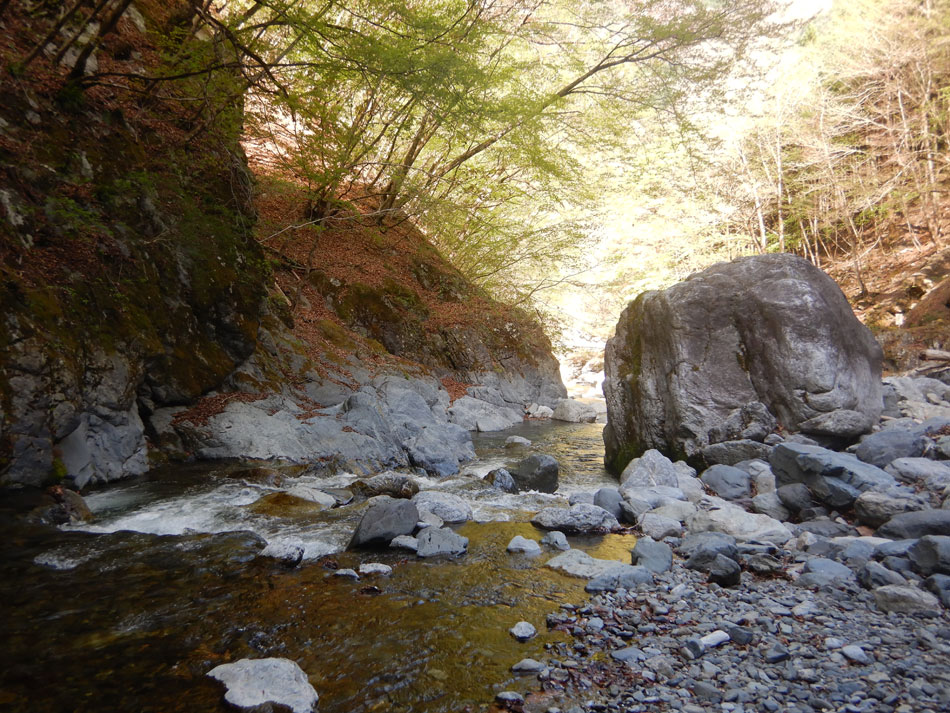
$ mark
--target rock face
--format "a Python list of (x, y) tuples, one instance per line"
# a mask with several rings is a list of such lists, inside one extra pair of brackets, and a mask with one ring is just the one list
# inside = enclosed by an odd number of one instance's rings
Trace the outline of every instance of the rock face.
[(742, 439), (762, 441), (779, 421), (786, 429), (840, 408), (861, 414), (875, 422), (881, 411), (881, 349), (870, 333), (854, 316), (842, 292), (830, 278), (804, 259), (783, 254), (748, 257), (711, 267), (666, 290), (642, 293), (623, 313), (605, 351), (606, 376), (604, 387), (609, 419), (604, 432), (607, 469), (619, 473), (630, 460), (651, 447), (675, 457), (695, 458), (709, 444)]
[(256, 710), (270, 703), (288, 707), (293, 713), (309, 713), (314, 710), (318, 701), (318, 695), (302, 669), (292, 660), (280, 658), (243, 659), (231, 664), (222, 664), (211, 670), (207, 675), (220, 681), (228, 688), (224, 699), (236, 708)]

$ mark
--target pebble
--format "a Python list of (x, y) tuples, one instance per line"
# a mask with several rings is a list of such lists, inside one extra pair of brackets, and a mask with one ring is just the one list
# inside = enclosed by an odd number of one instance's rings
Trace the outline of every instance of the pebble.
[(536, 630), (534, 626), (528, 622), (524, 621), (520, 621), (513, 626), (509, 631), (512, 636), (519, 641), (526, 641), (532, 638), (536, 635)]

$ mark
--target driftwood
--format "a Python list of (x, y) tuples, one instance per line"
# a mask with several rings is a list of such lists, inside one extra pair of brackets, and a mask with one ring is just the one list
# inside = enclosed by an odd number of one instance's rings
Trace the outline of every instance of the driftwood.
[(921, 359), (926, 362), (950, 362), (950, 352), (936, 349), (926, 349), (921, 352)]

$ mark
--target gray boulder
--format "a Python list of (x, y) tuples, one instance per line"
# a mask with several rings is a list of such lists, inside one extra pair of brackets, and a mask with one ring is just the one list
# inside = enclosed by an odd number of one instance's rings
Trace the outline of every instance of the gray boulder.
[(950, 537), (927, 535), (919, 539), (908, 551), (907, 556), (914, 571), (926, 577), (933, 574), (943, 574), (950, 575)]
[(849, 454), (836, 452), (820, 447), (783, 442), (774, 448), (770, 457), (770, 463), (779, 486), (795, 483), (804, 483), (815, 497), (831, 508), (849, 507), (861, 493), (870, 490), (885, 490), (898, 485), (892, 475), (877, 467), (859, 460)]
[(677, 519), (661, 515), (651, 512), (647, 512), (638, 520), (638, 526), (645, 535), (656, 540), (660, 540), (670, 537), (679, 537), (683, 531), (683, 524)]
[(690, 569), (707, 571), (709, 564), (715, 559), (716, 555), (720, 554), (737, 561), (739, 556), (736, 539), (732, 536), (717, 532), (704, 532), (687, 535), (676, 551), (683, 557), (687, 559), (685, 566)]
[(766, 515), (780, 521), (788, 521), (791, 516), (791, 512), (782, 502), (776, 492), (772, 491), (759, 494), (752, 498), (752, 509), (754, 512)]
[(243, 659), (233, 663), (219, 665), (206, 674), (226, 685), (225, 701), (240, 709), (262, 710), (264, 706), (278, 705), (285, 706), (295, 713), (310, 713), (315, 709), (319, 696), (309, 681), (305, 672), (292, 660), (280, 658), (265, 658), (261, 659)]
[(717, 554), (709, 564), (707, 570), (709, 582), (725, 587), (733, 587), (738, 586), (741, 582), (741, 570), (739, 564), (733, 560), (721, 554)]
[(751, 493), (751, 477), (749, 473), (734, 467), (720, 464), (712, 466), (702, 473), (700, 480), (717, 495), (727, 500), (736, 500), (749, 497)]
[(565, 534), (559, 531), (549, 531), (541, 538), (541, 544), (560, 550), (565, 551), (571, 549), (570, 545), (567, 540)]
[(405, 442), (405, 447), (410, 463), (433, 475), (442, 477), (457, 474), (461, 462), (473, 460), (476, 456), (469, 432), (456, 424), (432, 424), (422, 428), (418, 434)]
[(941, 574), (935, 574), (927, 578), (924, 582), (924, 587), (929, 591), (938, 597), (945, 608), (950, 608), (950, 576)]
[(598, 490), (594, 495), (593, 504), (606, 510), (612, 514), (619, 521), (624, 519), (624, 512), (622, 506), (625, 501), (618, 489), (606, 487)]
[(714, 443), (704, 447), (701, 451), (703, 461), (710, 465), (720, 464), (727, 465), (734, 465), (742, 461), (757, 459), (767, 459), (773, 447), (762, 442), (744, 439)]
[(504, 468), (501, 468), (490, 471), (484, 479), (496, 489), (508, 493), (515, 493), (519, 492), (518, 486), (510, 472)]
[(595, 423), (597, 414), (593, 407), (585, 403), (572, 399), (563, 399), (555, 407), (551, 418), (555, 420), (577, 423)]
[(914, 539), (930, 535), (950, 536), (950, 510), (926, 510), (922, 511), (900, 513), (894, 516), (877, 530), (877, 536), (895, 540)]
[(454, 556), (463, 554), (467, 551), (468, 539), (447, 528), (428, 527), (418, 535), (417, 556), (424, 558), (438, 556)]
[(950, 463), (943, 461), (936, 461), (923, 457), (896, 458), (886, 466), (885, 470), (893, 475), (899, 480), (905, 483), (920, 484), (930, 490), (942, 490), (950, 485)]
[(373, 502), (362, 517), (353, 535), (348, 547), (352, 548), (368, 546), (387, 546), (396, 536), (412, 534), (419, 519), (419, 513), (414, 503), (403, 499), (380, 498)]
[(793, 513), (797, 513), (813, 506), (817, 503), (816, 502), (807, 486), (803, 483), (793, 483), (781, 486), (776, 489), (776, 493), (781, 503)]
[(852, 570), (845, 565), (826, 558), (811, 558), (806, 561), (803, 570), (803, 574), (795, 581), (798, 586), (810, 588), (847, 586), (854, 583), (856, 579)]
[(861, 494), (854, 502), (855, 515), (860, 523), (869, 527), (876, 528), (881, 526), (897, 514), (925, 509), (926, 505), (919, 497), (907, 493), (899, 492), (882, 492), (868, 491)]
[(766, 515), (747, 512), (742, 508), (719, 498), (708, 496), (701, 501), (699, 511), (687, 522), (690, 532), (701, 532), (708, 531), (721, 532), (732, 536), (741, 542), (755, 541), (782, 544), (793, 538), (791, 531), (780, 522)]
[(605, 532), (619, 527), (618, 519), (602, 508), (584, 503), (580, 503), (568, 508), (561, 508), (553, 507), (545, 508), (535, 514), (531, 521), (533, 525), (546, 530), (556, 530), (568, 533), (586, 533)]
[(635, 589), (641, 585), (652, 585), (654, 581), (652, 573), (644, 567), (630, 565), (618, 564), (591, 579), (585, 587), (585, 591), (591, 593), (609, 591), (615, 591), (619, 589)]
[(649, 537), (643, 537), (638, 540), (631, 553), (632, 564), (640, 566), (658, 574), (670, 570), (672, 566), (672, 549), (665, 543), (656, 541)]
[(858, 580), (863, 587), (867, 589), (875, 589), (882, 586), (893, 585), (907, 585), (906, 579), (898, 573), (889, 569), (877, 562), (873, 561), (869, 561), (859, 570), (857, 576)]
[(541, 552), (541, 548), (537, 541), (517, 535), (508, 543), (506, 550), (512, 553), (518, 553), (530, 555), (539, 555)]
[(591, 579), (602, 574), (608, 570), (616, 567), (625, 566), (621, 562), (614, 560), (606, 560), (594, 558), (582, 550), (570, 549), (553, 557), (546, 562), (545, 566), (570, 576), (585, 579)]
[(540, 492), (555, 493), (558, 487), (559, 466), (557, 462), (552, 456), (543, 454), (536, 454), (523, 459), (512, 474), (516, 483), (521, 491), (535, 490)]
[(673, 462), (657, 450), (652, 449), (644, 452), (641, 456), (630, 461), (623, 469), (619, 479), (623, 488), (643, 488), (657, 486), (678, 487), (679, 479), (679, 472)]
[(429, 512), (437, 516), (445, 523), (458, 523), (468, 521), (472, 516), (472, 507), (458, 495), (436, 490), (419, 491), (412, 499), (420, 513)]
[(876, 605), (883, 611), (913, 614), (931, 614), (939, 611), (940, 605), (938, 600), (930, 593), (911, 586), (887, 585), (875, 589), (873, 593)]
[(618, 473), (632, 457), (650, 448), (694, 458), (710, 443), (746, 438), (764, 440), (763, 414), (773, 415), (790, 430), (817, 415), (841, 409), (857, 411), (876, 421), (882, 409), (881, 365), (882, 351), (868, 329), (855, 318), (844, 295), (832, 279), (804, 259), (786, 254), (747, 257), (714, 266), (664, 291), (646, 291), (625, 309), (605, 350), (605, 382), (608, 422), (604, 432), (607, 468)]
[(858, 446), (855, 453), (860, 460), (883, 468), (896, 459), (922, 456), (926, 451), (928, 439), (916, 429), (889, 428), (865, 437)]
[(870, 431), (873, 425), (872, 419), (868, 414), (847, 409), (840, 409), (831, 412), (823, 413), (800, 423), (798, 427), (801, 432), (812, 435), (846, 439), (853, 439)]

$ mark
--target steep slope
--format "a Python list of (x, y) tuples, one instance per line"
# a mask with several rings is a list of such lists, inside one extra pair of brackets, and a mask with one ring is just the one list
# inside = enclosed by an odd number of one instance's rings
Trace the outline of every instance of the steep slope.
[[(85, 87), (66, 79), (68, 66), (52, 65), (44, 52), (24, 71), (21, 64), (54, 19), (13, 5), (2, 15), (0, 97), (0, 483), (36, 485), (68, 477), (78, 485), (144, 472), (156, 458), (172, 455), (288, 457), (287, 449), (208, 445), (218, 437), (214, 419), (230, 406), (260, 407), (265, 418), (290, 408), (290, 425), (305, 422), (299, 416), (336, 404), (387, 373), (424, 379), (427, 403), (446, 424), (450, 396), (440, 378), (459, 396), (468, 388), (501, 408), (557, 399), (563, 391), (548, 343), (534, 323), (497, 305), (462, 279), (407, 224), (383, 231), (353, 214), (346, 229), (322, 231), (318, 245), (296, 235), (278, 259), (268, 240), (266, 253), (254, 238), (258, 206), (265, 216), (256, 230), (261, 238), (298, 221), (303, 209), (293, 188), (267, 178), (258, 193), (240, 145), (241, 107), (234, 99), (233, 78), (223, 71), (203, 80), (204, 111), (193, 110), (194, 83), (149, 92), (131, 92), (122, 74), (162, 67), (160, 40), (190, 28), (189, 3), (142, 0), (132, 5), (92, 55), (100, 72), (111, 72), (109, 81)], [(356, 448), (322, 432), (301, 435), (320, 441), (289, 456), (330, 460), (343, 449), (355, 460), (372, 451), (367, 466), (408, 463), (404, 437), (374, 451), (372, 432)], [(321, 269), (299, 270), (303, 249)], [(284, 426), (271, 436), (278, 440), (295, 429)], [(384, 427), (390, 413), (378, 411)], [(341, 423), (342, 434), (355, 428)]]

